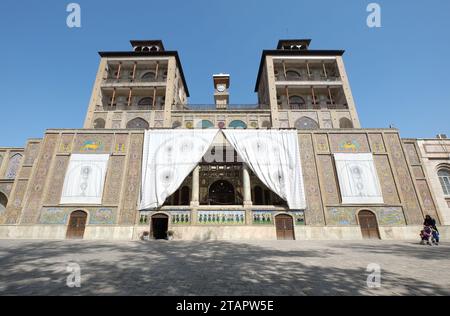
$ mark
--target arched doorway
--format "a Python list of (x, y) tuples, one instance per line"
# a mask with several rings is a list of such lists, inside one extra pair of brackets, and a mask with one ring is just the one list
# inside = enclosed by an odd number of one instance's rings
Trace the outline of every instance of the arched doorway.
[(208, 199), (210, 205), (232, 205), (236, 204), (235, 191), (233, 185), (229, 182), (225, 180), (220, 180), (215, 182), (211, 185), (209, 189)]
[(0, 193), (0, 212), (4, 211), (5, 210), (8, 203), (8, 199), (7, 199), (6, 195), (1, 192)]
[(156, 214), (152, 216), (151, 221), (151, 233), (154, 239), (167, 239), (167, 235), (169, 218), (167, 215), (163, 214)]
[(126, 129), (149, 129), (149, 123), (145, 120), (141, 118), (138, 117), (128, 122), (126, 127), (128, 128)]
[(278, 240), (295, 240), (294, 229), (293, 220), (291, 216), (284, 214), (280, 214), (275, 217), (276, 231)]
[(67, 230), (66, 237), (68, 239), (83, 239), (84, 234), (87, 220), (87, 213), (83, 211), (79, 210), (80, 211), (75, 211), (71, 213)]
[(359, 224), (361, 228), (362, 235), (364, 239), (380, 239), (380, 237), (377, 220), (375, 215), (374, 213), (370, 211), (365, 210), (359, 212), (358, 217)]

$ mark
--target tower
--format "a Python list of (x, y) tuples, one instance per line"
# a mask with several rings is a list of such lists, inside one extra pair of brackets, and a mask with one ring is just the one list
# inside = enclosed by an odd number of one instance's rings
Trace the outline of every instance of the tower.
[(99, 52), (101, 59), (85, 121), (84, 128), (93, 128), (97, 129), (110, 128), (115, 129), (128, 128), (171, 127), (171, 111), (187, 103), (189, 93), (177, 51), (166, 51), (161, 40), (131, 40), (132, 50), (123, 52)]
[(230, 79), (230, 75), (221, 73), (222, 74), (217, 74), (213, 75), (214, 89), (215, 89), (214, 93), (214, 97), (215, 103), (217, 109), (227, 109), (227, 105), (229, 104), (229, 95)]
[(262, 56), (255, 89), (258, 94), (259, 104), (270, 104), (272, 124), (274, 128), (320, 129), (333, 129), (340, 128), (344, 129), (359, 128), (360, 124), (344, 65), (343, 58), (344, 50), (310, 50), (311, 39), (294, 39), (292, 40), (279, 40), (276, 50), (264, 50)]

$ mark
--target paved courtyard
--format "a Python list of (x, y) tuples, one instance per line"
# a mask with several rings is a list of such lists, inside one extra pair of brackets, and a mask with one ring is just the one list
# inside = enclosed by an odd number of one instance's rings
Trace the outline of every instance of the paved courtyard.
[[(268, 241), (264, 242), (177, 242), (173, 241), (137, 242), (49, 241), (22, 241), (0, 240), (0, 295), (223, 295), (442, 295), (450, 295), (450, 244), (443, 244), (437, 247), (421, 246), (414, 242), (307, 242), (303, 241), (289, 242)], [(373, 262), (381, 266), (382, 287), (377, 289), (369, 289), (366, 284), (368, 273), (365, 268)], [(81, 288), (70, 288), (66, 285), (67, 267), (71, 263), (78, 263), (81, 269)]]

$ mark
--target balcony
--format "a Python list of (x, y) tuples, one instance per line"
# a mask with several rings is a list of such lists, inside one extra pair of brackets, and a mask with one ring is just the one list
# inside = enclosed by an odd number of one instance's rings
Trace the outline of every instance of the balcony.
[(122, 86), (131, 87), (140, 87), (160, 85), (165, 85), (166, 83), (166, 77), (146, 77), (144, 78), (109, 78), (105, 79), (102, 83), (102, 87), (124, 87)]
[(220, 111), (270, 111), (269, 105), (253, 104), (240, 104), (226, 105), (226, 108), (222, 108), (223, 105), (219, 105), (213, 104), (179, 104), (173, 106), (173, 111), (194, 112)]
[(323, 74), (300, 75), (289, 75), (279, 74), (275, 77), (277, 82), (277, 83), (282, 82), (290, 82), (288, 83), (295, 82), (308, 82), (306, 83), (310, 84), (313, 82), (317, 82), (334, 83), (336, 84), (341, 83), (341, 79), (339, 77), (335, 76), (326, 76)]

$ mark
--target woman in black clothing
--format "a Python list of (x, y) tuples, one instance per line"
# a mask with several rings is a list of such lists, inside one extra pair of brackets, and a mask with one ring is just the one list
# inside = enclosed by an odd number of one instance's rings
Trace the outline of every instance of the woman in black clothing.
[(423, 226), (427, 226), (431, 227), (437, 231), (436, 223), (435, 219), (433, 219), (430, 215), (426, 215)]

